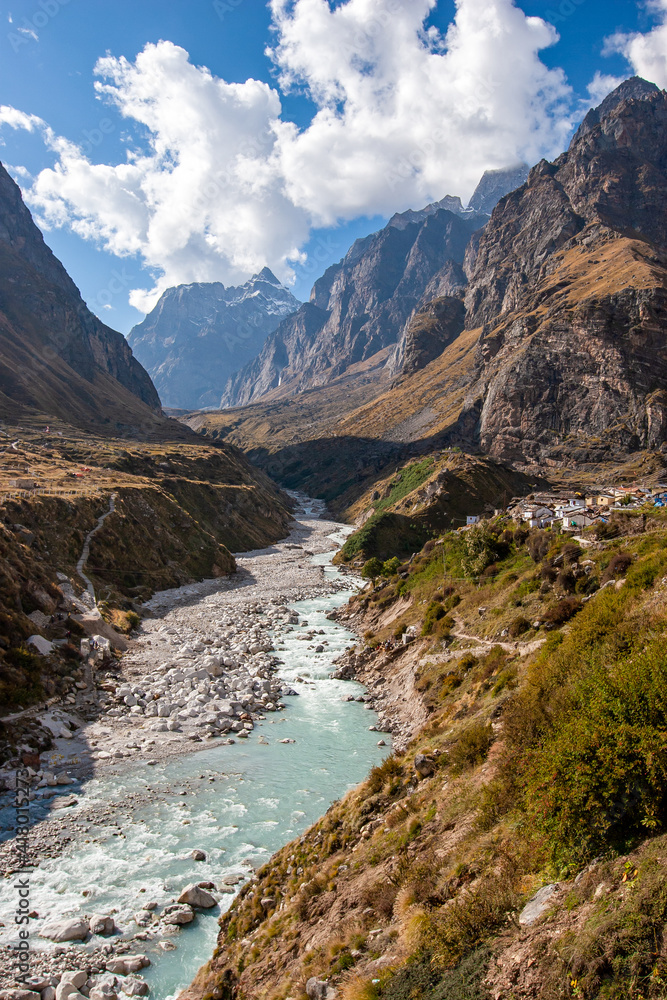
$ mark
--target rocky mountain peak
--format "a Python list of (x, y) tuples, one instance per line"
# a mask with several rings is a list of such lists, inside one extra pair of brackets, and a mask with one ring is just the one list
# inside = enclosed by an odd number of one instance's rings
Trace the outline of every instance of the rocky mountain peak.
[(600, 105), (589, 111), (574, 136), (575, 141), (589, 132), (624, 101), (629, 100), (641, 100), (649, 98), (653, 95), (660, 92), (656, 85), (640, 77), (634, 76), (624, 81), (604, 98)]
[(438, 202), (431, 203), (421, 210), (414, 210), (410, 209), (404, 212), (395, 214), (388, 222), (386, 226), (402, 230), (409, 225), (416, 223), (420, 223), (430, 216), (442, 210), (446, 210), (458, 215), (464, 214), (466, 210), (463, 207), (460, 197), (456, 196), (447, 195)]
[(187, 409), (199, 409), (217, 405), (226, 381), (259, 353), (267, 337), (283, 319), (296, 311), (301, 303), (279, 281), (269, 268), (265, 267), (241, 285), (228, 287), (219, 282), (201, 282), (178, 286), (166, 290), (150, 314), (130, 332), (128, 339), (135, 353), (151, 374), (164, 405)]
[(476, 188), (469, 202), (468, 209), (478, 213), (490, 215), (494, 208), (501, 198), (522, 185), (528, 177), (529, 169), (528, 164), (523, 163), (513, 167), (485, 171)]

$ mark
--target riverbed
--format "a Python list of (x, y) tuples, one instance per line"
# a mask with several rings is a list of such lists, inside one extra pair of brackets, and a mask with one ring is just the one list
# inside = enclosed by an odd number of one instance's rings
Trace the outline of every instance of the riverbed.
[[(299, 624), (274, 634), (279, 676), (298, 693), (285, 699), (286, 708), (257, 722), (249, 738), (227, 746), (217, 741), (161, 758), (149, 768), (143, 760), (116, 762), (113, 767), (96, 767), (93, 777), (81, 783), (70, 818), (77, 835), (58, 857), (44, 859), (31, 878), (31, 905), (39, 914), (33, 929), (52, 916), (112, 913), (134, 953), (141, 952), (152, 960), (143, 973), (155, 1000), (164, 1000), (189, 984), (199, 967), (212, 955), (220, 912), (231, 904), (233, 893), (214, 892), (220, 903), (215, 909), (198, 912), (194, 922), (167, 936), (160, 926), (139, 927), (132, 918), (149, 903), (157, 903), (156, 913), (175, 899), (186, 884), (208, 880), (218, 888), (235, 877), (240, 887), (275, 850), (304, 831), (335, 800), (360, 781), (389, 750), (377, 744), (389, 738), (371, 730), (378, 718), (363, 702), (347, 698), (362, 696), (363, 689), (353, 682), (330, 679), (334, 661), (357, 637), (325, 615), (349, 599), (354, 590), (330, 564), (335, 548), (345, 537), (345, 527), (323, 519), (323, 504), (302, 499), (294, 531), (284, 543), (238, 557), (242, 572), (238, 581), (197, 585), (184, 595), (191, 613), (207, 608), (211, 593), (227, 594), (229, 600), (266, 601), (269, 593), (279, 594), (299, 616)], [(1, 944), (8, 945), (14, 935), (10, 929), (15, 899), (10, 879), (0, 885)], [(185, 598), (175, 593), (158, 595), (149, 603), (154, 615), (166, 616)], [(68, 968), (85, 967), (84, 951), (93, 945), (67, 947)], [(55, 948), (33, 935), (33, 948)], [(303, 573), (295, 575), (295, 555), (304, 560)], [(193, 861), (192, 851), (203, 851), (206, 860)], [(305, 637), (317, 633), (317, 648)], [(302, 600), (289, 600), (298, 587)], [(92, 944), (98, 948), (105, 940), (97, 937)]]

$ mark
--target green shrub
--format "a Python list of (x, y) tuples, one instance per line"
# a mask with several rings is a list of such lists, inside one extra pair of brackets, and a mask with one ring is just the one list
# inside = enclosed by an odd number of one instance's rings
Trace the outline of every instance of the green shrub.
[(543, 623), (556, 627), (565, 623), (571, 619), (582, 607), (581, 601), (574, 597), (566, 597), (546, 609), (542, 616)]
[(460, 772), (477, 765), (486, 759), (493, 740), (493, 731), (490, 725), (482, 721), (476, 721), (467, 726), (463, 731), (449, 754), (449, 762), (455, 772)]
[(361, 572), (362, 578), (369, 579), (374, 583), (377, 578), (383, 573), (383, 563), (376, 557), (371, 557), (364, 565)]
[(462, 570), (465, 576), (471, 579), (477, 578), (494, 563), (496, 559), (507, 554), (508, 547), (500, 541), (492, 527), (486, 523), (480, 523), (473, 526), (463, 533), (463, 556), (461, 562)]
[(524, 616), (519, 616), (511, 623), (508, 629), (508, 635), (512, 638), (516, 638), (523, 634), (530, 629), (531, 623)]
[(399, 558), (395, 556), (384, 562), (382, 573), (387, 577), (395, 576), (401, 564)]
[(667, 574), (667, 553), (663, 550), (637, 561), (628, 569), (626, 577), (626, 587), (635, 592), (640, 592), (652, 588), (656, 581)]
[(423, 625), (421, 635), (426, 636), (432, 634), (436, 623), (445, 618), (447, 613), (443, 604), (437, 601), (431, 601), (428, 606)]
[(613, 665), (601, 665), (588, 671), (574, 686), (569, 707), (558, 715), (552, 730), (530, 757), (528, 785), (529, 811), (550, 840), (556, 854), (584, 858), (612, 847), (623, 852), (641, 836), (662, 829), (667, 819), (667, 664), (661, 640), (641, 654), (636, 653)]

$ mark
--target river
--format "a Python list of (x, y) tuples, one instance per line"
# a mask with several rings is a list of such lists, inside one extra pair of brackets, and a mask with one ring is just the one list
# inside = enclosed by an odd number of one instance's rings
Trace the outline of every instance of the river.
[[(218, 885), (225, 876), (237, 874), (247, 880), (253, 870), (322, 815), (331, 803), (364, 778), (390, 749), (377, 746), (380, 734), (368, 730), (378, 718), (361, 703), (342, 699), (364, 691), (357, 683), (330, 679), (333, 660), (356, 639), (354, 635), (325, 615), (349, 599), (354, 590), (347, 590), (290, 604), (307, 623), (276, 637), (280, 676), (297, 689), (299, 697), (287, 698), (287, 709), (257, 724), (251, 739), (228, 746), (217, 745), (166, 760), (149, 769), (142, 764), (125, 766), (120, 774), (101, 774), (84, 783), (79, 795), (81, 812), (97, 804), (114, 806), (114, 825), (82, 824), (79, 837), (57, 858), (44, 860), (32, 876), (31, 905), (41, 914), (113, 913), (122, 928), (150, 899), (161, 907), (177, 896), (188, 882), (209, 880)], [(233, 896), (227, 894), (215, 910), (199, 912), (194, 922), (166, 940), (175, 950), (163, 951), (156, 940), (134, 943), (132, 951), (148, 954), (153, 964), (143, 972), (155, 1000), (165, 1000), (190, 983), (197, 970), (213, 953), (220, 910), (230, 906)], [(0, 886), (0, 919), (9, 926), (15, 901), (10, 879)], [(314, 655), (300, 637), (308, 629), (324, 630), (325, 652)], [(323, 512), (321, 504), (305, 501), (297, 518), (305, 527)], [(330, 563), (335, 550), (310, 557), (313, 563), (324, 567), (325, 579), (336, 579), (339, 573)], [(344, 539), (344, 525), (327, 524), (332, 546)], [(206, 852), (206, 861), (196, 863), (189, 855), (196, 848)], [(34, 947), (49, 946), (35, 938)]]

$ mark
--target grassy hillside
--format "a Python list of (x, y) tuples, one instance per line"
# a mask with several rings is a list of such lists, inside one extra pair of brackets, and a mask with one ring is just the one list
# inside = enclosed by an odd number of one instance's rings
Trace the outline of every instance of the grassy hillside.
[[(547, 532), (521, 530), (501, 521), (429, 542), (413, 561), (362, 594), (344, 614), (366, 638), (349, 662), (365, 663), (363, 677), (372, 687), (396, 674), (408, 658), (429, 719), (405, 750), (391, 756), (300, 839), (286, 846), (262, 869), (223, 918), (216, 954), (189, 991), (190, 997), (303, 999), (308, 978), (327, 980), (342, 1000), (489, 1000), (493, 998), (663, 998), (667, 996), (667, 719), (665, 637), (667, 629), (667, 521), (649, 512), (646, 517), (625, 517), (579, 541)], [(526, 903), (546, 885), (548, 901), (534, 923), (520, 916)], [(384, 648), (412, 624), (418, 637), (406, 647)]]

